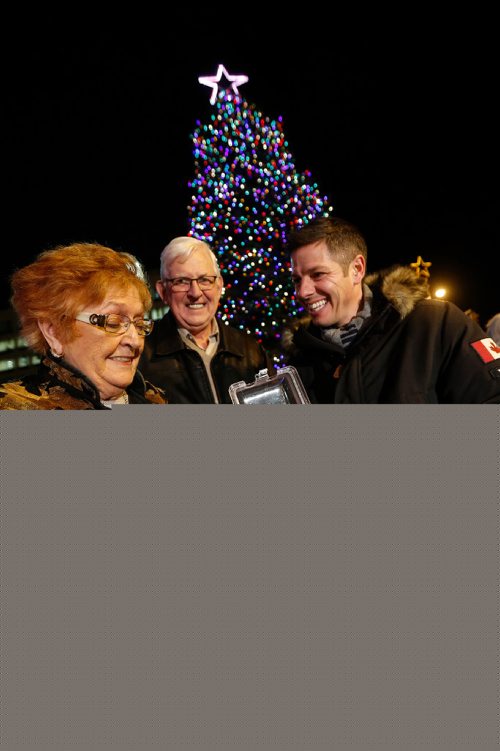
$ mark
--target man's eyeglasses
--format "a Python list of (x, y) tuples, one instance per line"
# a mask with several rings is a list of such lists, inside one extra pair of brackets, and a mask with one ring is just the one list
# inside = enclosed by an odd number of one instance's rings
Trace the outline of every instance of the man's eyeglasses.
[(139, 318), (132, 320), (126, 316), (117, 314), (105, 314), (87, 313), (83, 312), (76, 316), (76, 320), (96, 326), (109, 333), (118, 335), (126, 332), (133, 323), (139, 335), (144, 337), (150, 334), (153, 328), (154, 321), (149, 319), (143, 319)]
[(204, 275), (197, 278), (182, 277), (168, 278), (164, 279), (163, 282), (168, 282), (171, 286), (172, 290), (179, 291), (186, 291), (190, 289), (191, 285), (195, 282), (197, 282), (200, 288), (204, 290), (213, 288), (217, 275)]

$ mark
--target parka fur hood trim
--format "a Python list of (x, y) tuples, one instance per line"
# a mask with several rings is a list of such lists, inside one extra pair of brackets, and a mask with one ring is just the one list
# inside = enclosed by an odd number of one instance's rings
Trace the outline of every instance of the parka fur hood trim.
[(377, 289), (389, 301), (398, 312), (403, 320), (414, 308), (417, 302), (430, 297), (428, 281), (426, 277), (418, 276), (412, 268), (395, 266), (388, 269), (373, 273), (365, 277), (364, 281), (376, 295)]
[[(428, 281), (427, 277), (417, 276), (413, 268), (401, 266), (392, 266), (392, 267), (367, 275), (364, 279), (364, 283), (371, 289), (374, 295), (373, 304), (374, 312), (380, 309), (384, 302), (389, 302), (403, 319), (412, 311), (417, 303), (430, 297)], [(289, 322), (283, 332), (282, 345), (287, 352), (293, 349), (293, 337), (299, 328), (308, 326), (312, 320), (309, 314)]]

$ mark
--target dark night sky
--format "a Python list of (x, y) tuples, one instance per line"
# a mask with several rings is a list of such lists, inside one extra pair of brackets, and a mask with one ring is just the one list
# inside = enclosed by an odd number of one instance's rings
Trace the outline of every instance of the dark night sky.
[(319, 19), (270, 19), (268, 13), (255, 21), (218, 20), (211, 12), (174, 11), (164, 21), (157, 17), (121, 19), (121, 28), (89, 18), (58, 22), (60, 29), (33, 18), (30, 33), (13, 23), (4, 65), (4, 165), (6, 169), (2, 306), (8, 307), (8, 275), (47, 247), (76, 240), (97, 241), (134, 252), (148, 268), (156, 269), (161, 249), (174, 236), (187, 233), (188, 182), (194, 170), (190, 135), (197, 119), (208, 121), (210, 89), (198, 84), (198, 76), (214, 73), (220, 62), (231, 72), (250, 76), (239, 92), (269, 117), (283, 116), (284, 130), (298, 170), (309, 169), (323, 194), (328, 194), (336, 214), (357, 223), (369, 240), (368, 270), (415, 261), (418, 254), (431, 262), (431, 284), (448, 286), (450, 300), (479, 311), (483, 322), (500, 308), (498, 289), (499, 225), (497, 83), (492, 20), (455, 19), (438, 29), (435, 22), (393, 20), (389, 31), (383, 18), (366, 19), (365, 25), (333, 18), (326, 24)]

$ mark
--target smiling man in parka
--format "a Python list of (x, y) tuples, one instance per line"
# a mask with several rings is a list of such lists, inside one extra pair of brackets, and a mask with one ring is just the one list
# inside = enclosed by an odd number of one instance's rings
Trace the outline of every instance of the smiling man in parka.
[(394, 267), (366, 277), (367, 246), (364, 237), (354, 225), (340, 218), (320, 217), (289, 234), (287, 243), (296, 295), (306, 312), (305, 318), (295, 320), (284, 333), (283, 342), (288, 364), (297, 367), (312, 403), (500, 403), (500, 349), (481, 327), (451, 302), (431, 299), (427, 278), (416, 274), (412, 267)]

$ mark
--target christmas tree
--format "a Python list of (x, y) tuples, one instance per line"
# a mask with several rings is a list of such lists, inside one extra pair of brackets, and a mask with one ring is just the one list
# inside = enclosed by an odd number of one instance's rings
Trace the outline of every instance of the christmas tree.
[(271, 351), (278, 352), (282, 330), (285, 322), (303, 310), (295, 303), (290, 278), (290, 264), (284, 249), (285, 238), (290, 229), (303, 224), (319, 214), (327, 215), (332, 211), (326, 196), (321, 196), (317, 184), (312, 182), (310, 171), (298, 174), (283, 131), (282, 118), (270, 119), (241, 97), (238, 87), (249, 80), (246, 75), (231, 75), (220, 64), (216, 75), (200, 77), (199, 82), (212, 88), (210, 102), (214, 108), (210, 122), (203, 124), (198, 120), (192, 134), (195, 176), (188, 186), (193, 190), (191, 204), (188, 208), (190, 225), (189, 234), (207, 241), (217, 255), (224, 282), (225, 290), (220, 307), (220, 319), (254, 335)]

